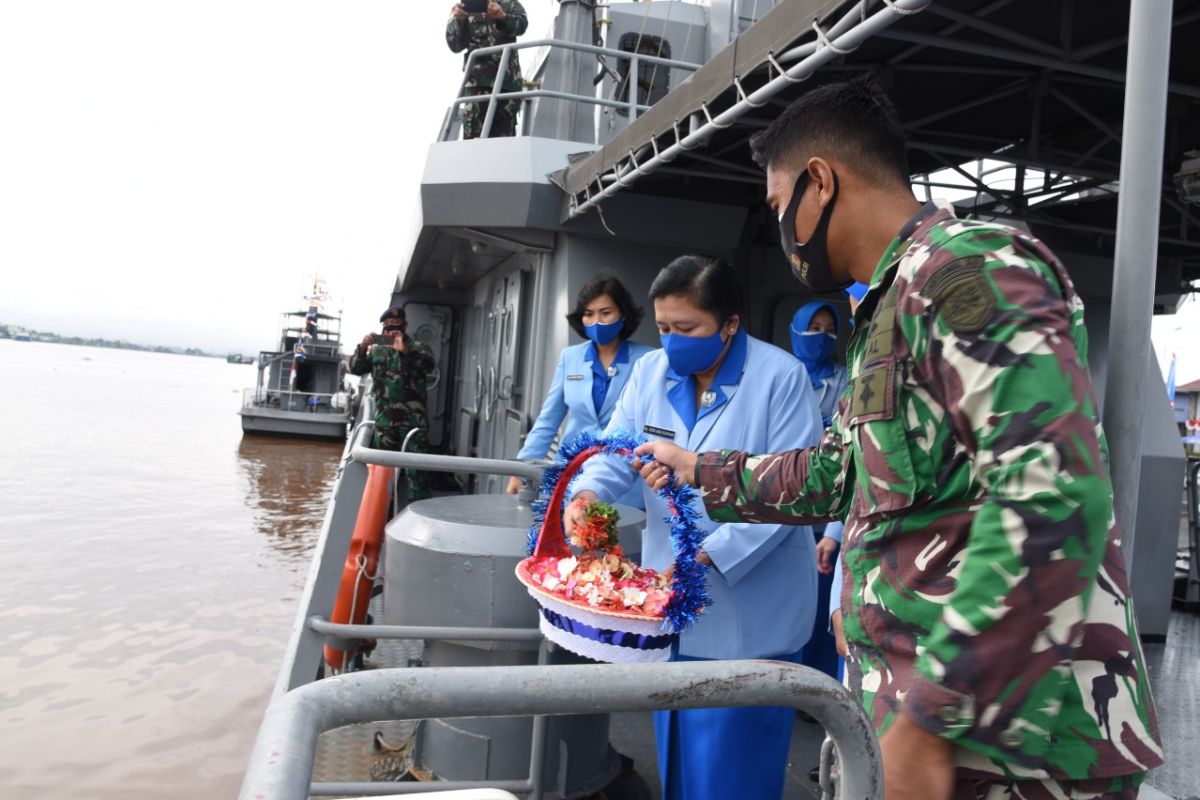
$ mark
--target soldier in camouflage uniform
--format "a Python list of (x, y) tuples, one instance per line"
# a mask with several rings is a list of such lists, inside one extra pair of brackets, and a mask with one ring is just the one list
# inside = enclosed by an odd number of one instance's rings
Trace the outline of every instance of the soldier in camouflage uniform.
[(890, 101), (867, 81), (822, 87), (801, 98), (752, 143), (757, 161), (768, 169), (768, 204), (781, 212), (781, 235), (794, 272), (812, 291), (830, 290), (856, 279), (871, 286), (858, 311), (848, 354), (850, 383), (831, 427), (817, 447), (764, 457), (729, 451), (692, 454), (661, 440), (642, 446), (642, 473), (653, 486), (665, 482), (667, 466), (699, 487), (712, 520), (796, 524), (844, 518), (842, 611), (848, 654), (847, 679), (881, 737), (886, 797), (928, 800), (1134, 798), (1145, 772), (1164, 760), (1114, 517), (1107, 454), (1089, 374), (1082, 305), (1062, 264), (1040, 241), (1004, 225), (957, 220), (950, 205), (918, 203), (911, 194), (902, 132)]
[[(406, 316), (403, 308), (393, 307), (384, 312), (380, 319), (384, 336), (393, 337), (393, 344), (375, 344), (371, 333), (357, 346), (349, 361), (349, 372), (358, 375), (372, 374), (376, 410), (373, 448), (400, 451), (410, 431), (418, 430), (408, 442), (407, 452), (427, 452), (426, 432), (427, 428), (427, 378), (436, 365), (433, 355), (427, 346), (406, 335)], [(405, 470), (407, 502), (431, 497), (427, 473), (415, 470)]]
[[(512, 43), (525, 32), (528, 25), (527, 15), (519, 0), (490, 0), (485, 13), (468, 14), (461, 3), (453, 6), (446, 30), (446, 38), (449, 48), (456, 53), (466, 51), (463, 63), (472, 51), (481, 48)], [(475, 59), (465, 81), (463, 92), (465, 96), (491, 95), (503, 54), (495, 54)], [(515, 136), (520, 101), (512, 99), (498, 102), (489, 136)], [(487, 101), (463, 104), (463, 139), (480, 138), (488, 106)], [(503, 92), (519, 92), (523, 86), (519, 60), (515, 51), (511, 54), (501, 88)]]

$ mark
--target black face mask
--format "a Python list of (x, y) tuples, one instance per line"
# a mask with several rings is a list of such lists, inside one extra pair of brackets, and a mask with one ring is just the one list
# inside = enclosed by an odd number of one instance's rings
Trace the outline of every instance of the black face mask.
[(795, 242), (795, 218), (810, 177), (809, 171), (803, 170), (797, 180), (789, 204), (780, 219), (781, 246), (795, 277), (809, 290), (815, 293), (835, 292), (852, 284), (852, 279), (839, 282), (833, 278), (827, 252), (828, 225), (838, 197), (838, 177), (833, 173), (833, 195), (821, 215), (808, 243)]

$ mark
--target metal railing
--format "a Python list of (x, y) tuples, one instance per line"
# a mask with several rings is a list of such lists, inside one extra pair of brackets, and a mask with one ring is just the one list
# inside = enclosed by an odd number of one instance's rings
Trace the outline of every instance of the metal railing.
[(243, 407), (252, 407), (270, 410), (301, 412), (332, 412), (343, 413), (349, 409), (349, 394), (345, 392), (329, 393), (320, 393), (296, 391), (289, 389), (270, 389), (257, 387), (243, 389)]
[[(810, 669), (783, 662), (759, 661), (715, 661), (656, 664), (623, 664), (372, 670), (334, 677), (298, 689), (274, 700), (266, 712), (239, 797), (304, 800), (313, 788), (310, 784), (317, 739), (322, 732), (346, 725), (377, 720), (579, 714), (740, 706), (787, 706), (808, 712), (825, 728), (840, 757), (842, 797), (882, 799), (882, 773), (878, 745), (868, 718), (847, 690), (831, 678)], [(339, 790), (376, 794), (395, 793), (406, 784), (341, 784)], [(521, 793), (534, 793), (534, 787), (524, 782), (496, 781), (493, 787)], [(438, 783), (441, 788), (476, 788)], [(416, 791), (432, 788), (416, 784)]]
[[(369, 381), (364, 381), (357, 425), (348, 438), (328, 509), (318, 539), (310, 569), (273, 694), (276, 698), (315, 679), (323, 661), (323, 647), (328, 637), (349, 639), (366, 637), (364, 632), (325, 621), (330, 615), (366, 481), (368, 464), (420, 470), (512, 475), (539, 481), (544, 467), (526, 462), (470, 458), (374, 449), (369, 446), (374, 430), (375, 404)], [(509, 641), (509, 629), (437, 628), (394, 626), (372, 626), (371, 638), (394, 638)], [(511, 634), (522, 640), (537, 641), (541, 635), (534, 629), (511, 629)], [(492, 632), (488, 637), (480, 636), (486, 629)]]
[[(732, 78), (737, 100), (728, 108), (716, 114), (705, 102), (694, 113), (682, 114), (671, 131), (650, 133), (644, 144), (633, 148), (606, 172), (593, 176), (583, 191), (568, 198), (567, 218), (573, 219), (641, 177), (672, 161), (681, 154), (701, 146), (715, 133), (732, 125), (753, 109), (763, 106), (788, 86), (805, 81), (819, 68), (837, 57), (851, 52), (872, 35), (884, 29), (902, 17), (921, 12), (933, 0), (861, 0), (826, 31), (814, 20), (815, 40), (778, 55), (769, 53), (763, 66), (771, 77), (768, 82), (753, 92), (747, 92), (738, 76)], [(658, 136), (673, 134), (674, 142), (660, 148)], [(881, 3), (885, 6), (870, 15), (870, 7)], [(689, 129), (681, 134), (680, 121)], [(783, 65), (793, 60), (799, 62), (789, 67)]]
[[(368, 446), (370, 433), (363, 424), (355, 432), (351, 441), (350, 459), (358, 462), (405, 469), (514, 476), (540, 481), (545, 466), (532, 463), (500, 459), (488, 459), (375, 449)], [(364, 407), (373, 406), (370, 397), (364, 397)]]
[[(498, 102), (509, 100), (527, 101), (539, 98), (557, 99), (626, 110), (633, 122), (639, 112), (646, 110), (651, 106), (638, 103), (638, 80), (640, 63), (691, 72), (700, 68), (697, 64), (621, 50), (555, 39), (541, 39), (480, 48), (471, 51), (467, 57), (457, 97), (447, 112), (439, 140), (446, 141), (452, 137), (454, 123), (461, 107), (470, 104), (488, 103), (480, 138), (487, 138), (490, 134)], [(501, 91), (510, 62), (517, 50), (541, 48), (568, 50), (627, 60), (631, 63), (624, 82), (628, 89), (626, 101), (612, 100), (594, 95), (586, 95), (538, 88), (509, 92)], [(469, 96), (465, 95), (466, 81), (475, 60), (497, 54), (501, 56), (491, 93)]]
[(1200, 602), (1200, 458), (1189, 458), (1187, 462), (1186, 479), (1186, 493), (1188, 524), (1187, 547), (1189, 560), (1187, 573), (1184, 583), (1184, 594), (1181, 599), (1184, 603), (1191, 604)]

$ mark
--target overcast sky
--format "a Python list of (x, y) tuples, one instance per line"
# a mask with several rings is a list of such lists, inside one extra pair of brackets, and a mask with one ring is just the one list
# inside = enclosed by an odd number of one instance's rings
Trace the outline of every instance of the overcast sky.
[[(0, 8), (0, 321), (62, 333), (248, 353), (275, 346), (280, 311), (299, 307), (307, 279), (321, 273), (344, 311), (345, 336), (352, 341), (375, 326), (409, 242), (409, 228), (425, 154), (460, 80), (461, 56), (448, 52), (443, 36), (450, 0), (357, 0), (337, 3), (308, 0), (140, 0), (11, 0)], [(1181, 381), (1200, 377), (1200, 315), (1194, 302), (1186, 315), (1155, 321), (1155, 346), (1164, 362), (1178, 352)], [(524, 0), (532, 22), (527, 37), (543, 36), (552, 23), (556, 0)]]
[[(377, 325), (405, 251), (425, 152), (458, 85), (462, 57), (447, 50), (443, 33), (451, 0), (355, 0), (349, 3), (302, 0), (141, 0), (11, 0), (0, 8), (0, 321), (61, 333), (248, 352), (275, 346), (279, 311), (300, 307), (306, 278), (319, 271), (344, 305), (346, 336), (354, 340)], [(532, 21), (527, 37), (544, 35), (551, 23), (555, 0), (525, 0)]]

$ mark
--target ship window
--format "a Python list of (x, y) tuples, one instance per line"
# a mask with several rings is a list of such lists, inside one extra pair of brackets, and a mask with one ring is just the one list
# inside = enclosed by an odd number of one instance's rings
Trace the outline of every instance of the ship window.
[[(665, 96), (669, 90), (670, 67), (639, 62), (637, 81), (637, 102), (641, 105), (653, 105)], [(628, 32), (621, 36), (618, 46), (621, 51), (667, 59), (671, 58), (671, 49), (670, 42), (661, 37)], [(629, 76), (631, 60), (627, 58), (620, 58), (617, 65), (619, 80), (615, 96), (616, 100), (627, 103), (629, 99)], [(617, 109), (618, 114), (628, 115), (628, 108)]]

